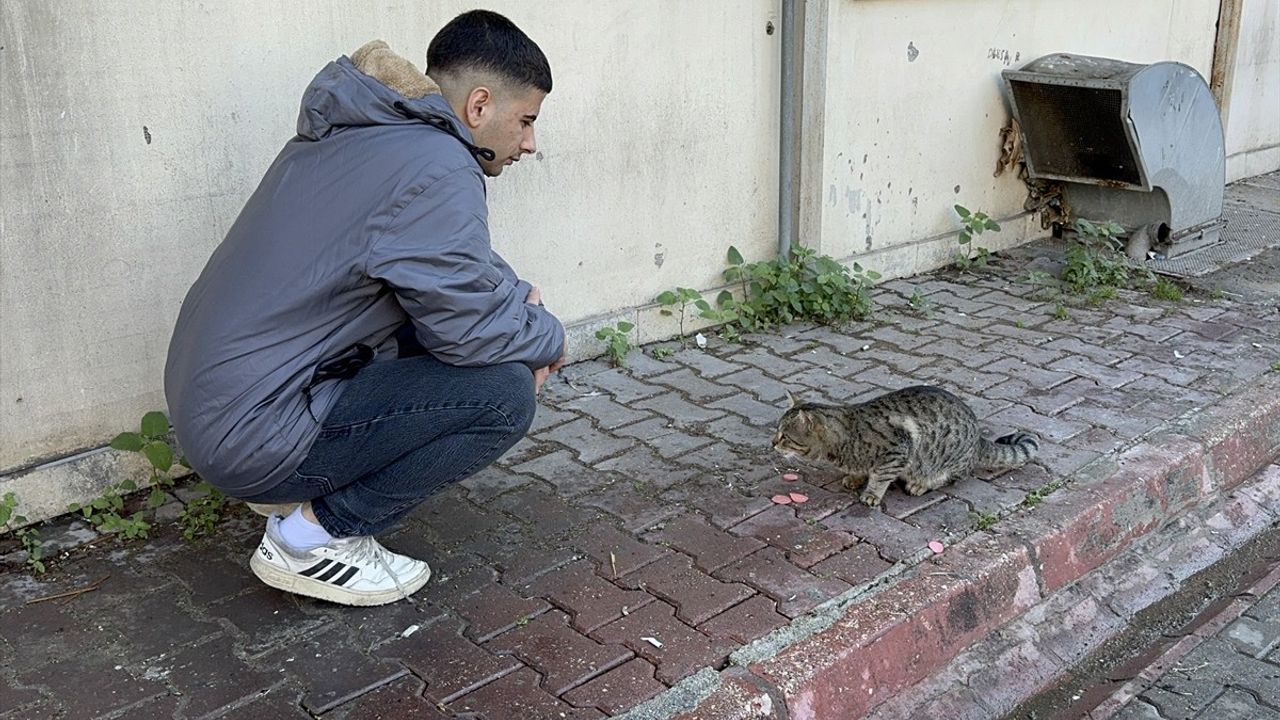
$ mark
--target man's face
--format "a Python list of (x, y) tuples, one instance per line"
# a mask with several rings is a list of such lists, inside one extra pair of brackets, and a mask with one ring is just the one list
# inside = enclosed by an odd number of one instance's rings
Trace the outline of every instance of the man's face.
[(534, 123), (546, 94), (537, 88), (524, 87), (516, 89), (496, 88), (485, 108), (479, 115), (480, 122), (472, 129), (475, 143), (494, 152), (496, 157), (491, 161), (477, 158), (485, 174), (491, 177), (498, 177), (507, 165), (517, 162), (521, 156), (536, 152)]

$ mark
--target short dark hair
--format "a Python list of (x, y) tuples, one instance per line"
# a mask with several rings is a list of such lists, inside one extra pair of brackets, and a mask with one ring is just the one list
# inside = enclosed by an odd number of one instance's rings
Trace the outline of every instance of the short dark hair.
[(457, 16), (442, 28), (431, 41), (427, 53), (427, 74), (438, 72), (446, 74), (466, 69), (487, 70), (519, 85), (533, 87), (550, 94), (552, 87), (552, 77), (548, 61), (539, 46), (505, 16), (486, 10), (473, 10)]

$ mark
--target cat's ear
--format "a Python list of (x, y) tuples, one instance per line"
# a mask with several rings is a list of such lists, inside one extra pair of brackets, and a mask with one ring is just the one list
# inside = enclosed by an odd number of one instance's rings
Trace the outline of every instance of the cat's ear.
[(789, 402), (789, 407), (792, 408), (796, 407), (799, 403), (792, 393), (788, 390), (784, 390), (784, 391)]
[(811, 412), (803, 410), (797, 411), (795, 416), (801, 427), (806, 431), (812, 430), (815, 418)]

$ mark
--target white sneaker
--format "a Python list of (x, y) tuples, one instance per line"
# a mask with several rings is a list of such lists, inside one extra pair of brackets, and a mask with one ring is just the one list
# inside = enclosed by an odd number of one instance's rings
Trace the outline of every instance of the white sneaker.
[(301, 503), (264, 504), (260, 503), (246, 502), (245, 504), (253, 511), (258, 514), (268, 518), (274, 515), (279, 515), (285, 518), (294, 511)]
[(335, 539), (328, 544), (306, 551), (295, 550), (282, 541), (278, 531), (279, 515), (268, 518), (267, 528), (259, 547), (250, 560), (250, 567), (256, 576), (269, 586), (293, 593), (317, 598), (344, 605), (361, 606), (382, 605), (406, 598), (421, 588), (429, 579), (431, 572), (427, 563), (394, 553), (381, 546), (372, 536), (365, 536)]

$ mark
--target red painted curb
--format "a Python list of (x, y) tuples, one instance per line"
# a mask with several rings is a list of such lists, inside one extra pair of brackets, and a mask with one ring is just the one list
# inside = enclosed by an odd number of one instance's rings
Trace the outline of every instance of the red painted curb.
[[(793, 720), (849, 720), (862, 717), (898, 691), (925, 678), (971, 644), (1009, 621), (1048, 595), (1103, 564), (1133, 542), (1191, 508), (1232, 489), (1280, 455), (1280, 376), (1261, 377), (1254, 386), (1207, 408), (1136, 447), (1075, 474), (1069, 487), (1052, 494), (1038, 507), (1000, 522), (997, 535), (977, 532), (930, 561), (923, 562), (887, 589), (850, 607), (831, 626), (742, 671), (714, 691), (681, 720), (737, 720), (741, 718), (789, 718)], [(743, 707), (746, 694), (785, 698), (786, 710)]]

